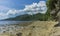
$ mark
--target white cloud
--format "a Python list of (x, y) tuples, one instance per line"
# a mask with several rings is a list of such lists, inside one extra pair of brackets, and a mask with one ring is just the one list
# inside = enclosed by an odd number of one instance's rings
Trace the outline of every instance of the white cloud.
[[(41, 1), (38, 3), (34, 3), (30, 5), (26, 5), (24, 9), (22, 10), (25, 12), (31, 12), (31, 13), (34, 12), (43, 13), (41, 12), (45, 13), (46, 13), (47, 7), (46, 6), (46, 2), (45, 1)], [(44, 11), (45, 11), (46, 12), (44, 12)], [(34, 14), (35, 13), (33, 13), (33, 14)]]
[[(33, 14), (40, 13), (44, 13), (42, 14), (46, 13), (47, 7), (46, 6), (46, 2), (45, 1), (41, 1), (38, 3), (34, 3), (30, 5), (25, 5), (25, 8), (20, 10), (17, 10), (9, 8), (4, 6), (0, 6), (0, 19), (4, 19), (15, 16), (19, 15), (28, 14), (32, 15)], [(11, 16), (10, 17), (10, 15), (11, 15)]]
[(0, 5), (0, 20), (3, 19), (4, 19), (8, 18), (8, 15), (6, 14), (9, 10), (11, 8), (9, 8), (5, 6)]
[(9, 18), (8, 15), (7, 15), (4, 13), (0, 13), (0, 19), (4, 19)]
[[(43, 13), (41, 12), (45, 13), (46, 13), (47, 7), (46, 6), (46, 2), (45, 1), (41, 1), (38, 3), (34, 3), (30, 5), (25, 5), (25, 8), (21, 10), (18, 10), (12, 9), (7, 12), (7, 14), (14, 14), (12, 15), (16, 14), (20, 13), (20, 14), (24, 12), (29, 13), (27, 14), (31, 13), (35, 14), (33, 13)], [(44, 11), (45, 11), (46, 12), (44, 12)]]
[(13, 14), (13, 15), (17, 13), (17, 10), (16, 10), (12, 9), (14, 10), (9, 10), (7, 13), (7, 15), (12, 14)]

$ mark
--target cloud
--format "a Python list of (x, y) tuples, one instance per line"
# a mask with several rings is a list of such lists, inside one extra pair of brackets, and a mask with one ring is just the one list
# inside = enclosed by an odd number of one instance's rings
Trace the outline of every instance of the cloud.
[[(34, 3), (30, 5), (25, 5), (25, 8), (23, 9), (24, 12), (27, 12), (30, 13), (30, 12), (34, 14), (34, 13), (43, 13), (43, 14), (46, 13), (47, 10), (46, 3), (45, 1), (41, 1), (39, 3)], [(35, 12), (33, 13), (33, 12)]]
[(18, 13), (18, 11), (13, 9), (11, 11), (10, 9), (7, 13), (7, 15), (11, 14), (15, 15), (14, 14)]
[(11, 9), (5, 6), (0, 5), (0, 20), (3, 19), (9, 18), (8, 17), (8, 15), (6, 13)]
[(14, 10), (16, 9), (10, 10), (9, 10), (7, 14), (14, 14), (12, 15), (19, 14), (21, 15), (26, 14), (33, 14), (40, 13), (44, 13), (42, 14), (46, 13), (47, 10), (46, 3), (45, 1), (41, 1), (38, 3), (34, 3), (29, 5), (25, 5), (25, 8), (20, 10)]
[(0, 13), (0, 20), (3, 19), (9, 18), (8, 15), (7, 15), (4, 13)]
[(45, 14), (47, 10), (46, 3), (45, 1), (41, 1), (38, 3), (34, 3), (29, 5), (25, 5), (25, 8), (23, 9), (18, 10), (9, 8), (5, 6), (0, 6), (0, 19), (4, 19), (12, 17), (15, 17), (19, 15), (28, 14), (32, 15), (33, 14), (40, 13)]

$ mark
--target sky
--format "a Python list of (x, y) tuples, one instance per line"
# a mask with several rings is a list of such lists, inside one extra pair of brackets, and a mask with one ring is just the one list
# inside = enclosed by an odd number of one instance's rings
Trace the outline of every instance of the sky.
[(46, 0), (0, 0), (0, 20), (8, 18), (16, 17), (17, 16), (26, 14), (30, 14), (30, 15), (38, 13), (44, 13), (42, 14), (46, 13), (47, 8), (46, 5)]

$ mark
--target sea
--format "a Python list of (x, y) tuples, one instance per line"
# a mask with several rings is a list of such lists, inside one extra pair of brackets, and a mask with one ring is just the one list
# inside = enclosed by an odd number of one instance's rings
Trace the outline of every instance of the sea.
[(9, 24), (7, 25), (13, 24), (17, 24), (29, 22), (33, 22), (31, 21), (11, 21), (3, 20), (5, 21), (0, 21), (0, 25), (4, 25)]

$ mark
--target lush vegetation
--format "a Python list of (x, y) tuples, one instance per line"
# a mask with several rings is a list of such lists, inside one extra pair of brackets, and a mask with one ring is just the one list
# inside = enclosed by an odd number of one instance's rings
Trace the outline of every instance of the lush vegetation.
[(44, 14), (38, 13), (39, 14), (29, 15), (28, 14), (17, 16), (17, 17), (5, 19), (6, 20), (14, 20), (21, 21), (19, 20), (24, 21), (28, 21), (33, 20), (31, 21), (35, 20), (46, 21), (48, 20), (49, 16), (49, 14), (48, 13)]
[(56, 18), (58, 11), (58, 6), (59, 8), (58, 0), (47, 0), (47, 3), (48, 13), (51, 13), (53, 11), (54, 12), (55, 10), (55, 13), (52, 14), (54, 15), (50, 14), (50, 16), (51, 18), (49, 19), (53, 20), (57, 20), (57, 16)]

